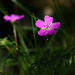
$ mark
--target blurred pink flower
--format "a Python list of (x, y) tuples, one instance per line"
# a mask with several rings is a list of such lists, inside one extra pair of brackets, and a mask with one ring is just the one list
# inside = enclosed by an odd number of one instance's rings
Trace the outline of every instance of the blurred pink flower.
[(6, 20), (4, 21), (7, 21), (14, 22), (24, 17), (24, 15), (18, 16), (20, 15), (11, 14), (10, 16), (6, 15), (2, 17)]
[[(40, 36), (44, 36), (48, 34), (51, 35), (53, 34), (56, 33), (56, 30), (54, 30), (60, 27), (60, 22), (55, 22), (55, 23), (53, 23), (53, 17), (50, 17), (46, 15), (44, 18), (44, 21), (38, 19), (35, 24), (38, 28), (42, 28), (37, 32), (39, 36), (40, 35)], [(45, 22), (44, 22), (45, 21)]]

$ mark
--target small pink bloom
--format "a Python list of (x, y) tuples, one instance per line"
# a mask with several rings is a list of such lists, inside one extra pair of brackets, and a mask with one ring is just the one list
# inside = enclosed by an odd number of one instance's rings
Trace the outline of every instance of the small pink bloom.
[(37, 35), (44, 36), (48, 34), (51, 35), (57, 32), (56, 31), (55, 29), (59, 28), (60, 26), (60, 22), (57, 22), (53, 23), (53, 17), (50, 17), (46, 15), (44, 18), (44, 21), (38, 19), (35, 24), (38, 28), (42, 28), (37, 32), (39, 34)]
[(11, 14), (10, 16), (6, 15), (2, 17), (6, 20), (4, 21), (7, 21), (14, 22), (24, 17), (24, 15), (18, 16), (20, 15)]

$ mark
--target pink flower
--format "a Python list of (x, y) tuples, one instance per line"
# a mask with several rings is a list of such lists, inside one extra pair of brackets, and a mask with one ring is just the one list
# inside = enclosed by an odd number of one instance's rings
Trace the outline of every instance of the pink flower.
[[(44, 21), (38, 19), (35, 24), (38, 28), (42, 28), (37, 32), (39, 36), (40, 35), (40, 36), (44, 36), (48, 34), (51, 35), (53, 34), (56, 33), (56, 30), (54, 30), (60, 27), (60, 22), (55, 22), (55, 23), (53, 23), (53, 17), (50, 17), (46, 15), (44, 18)], [(44, 22), (45, 21), (45, 22)]]
[(11, 14), (10, 16), (6, 15), (2, 17), (6, 20), (4, 21), (7, 21), (14, 22), (24, 17), (24, 15), (18, 16), (20, 15)]

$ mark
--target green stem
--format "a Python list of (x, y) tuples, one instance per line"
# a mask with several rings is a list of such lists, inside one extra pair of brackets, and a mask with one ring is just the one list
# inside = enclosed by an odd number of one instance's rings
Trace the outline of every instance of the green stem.
[(31, 16), (32, 25), (33, 31), (34, 40), (36, 48), (37, 48), (37, 45), (36, 40), (35, 31), (33, 21), (33, 16)]

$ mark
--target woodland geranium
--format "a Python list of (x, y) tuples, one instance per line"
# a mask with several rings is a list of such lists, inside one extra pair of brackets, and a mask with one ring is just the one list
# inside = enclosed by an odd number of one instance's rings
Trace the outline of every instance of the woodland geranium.
[(10, 16), (6, 15), (2, 17), (6, 20), (4, 21), (7, 21), (14, 22), (24, 17), (24, 15), (18, 16), (20, 15), (11, 14)]
[(53, 24), (53, 17), (49, 17), (47, 14), (44, 18), (44, 21), (38, 19), (35, 24), (38, 28), (42, 28), (37, 32), (39, 34), (37, 35), (44, 36), (48, 34), (51, 35), (57, 32), (56, 31), (55, 29), (58, 29), (60, 26), (60, 22), (54, 22)]

